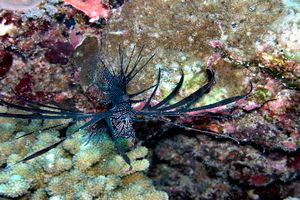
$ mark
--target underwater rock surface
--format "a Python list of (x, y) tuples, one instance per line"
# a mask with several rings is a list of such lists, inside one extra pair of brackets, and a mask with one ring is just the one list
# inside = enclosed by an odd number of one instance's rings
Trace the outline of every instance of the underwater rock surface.
[[(180, 69), (186, 74), (183, 89), (176, 99), (181, 99), (196, 90), (207, 81), (203, 73), (208, 66), (216, 70), (216, 82), (213, 88), (198, 102), (196, 106), (206, 105), (233, 96), (245, 93), (250, 79), (255, 89), (247, 99), (237, 102), (235, 106), (216, 110), (220, 113), (208, 118), (178, 118), (175, 122), (191, 127), (224, 134), (230, 136), (233, 140), (221, 138), (169, 125), (163, 122), (150, 122), (137, 124), (137, 134), (142, 136), (163, 135), (152, 138), (142, 146), (132, 150), (129, 155), (136, 163), (135, 169), (130, 175), (126, 170), (127, 166), (117, 154), (112, 142), (106, 135), (96, 144), (91, 142), (85, 146), (83, 136), (86, 132), (82, 131), (52, 151), (29, 162), (14, 164), (28, 154), (58, 140), (60, 133), (56, 131), (47, 131), (16, 139), (24, 131), (28, 132), (41, 128), (41, 122), (30, 122), (4, 119), (0, 119), (0, 198), (19, 197), (36, 199), (59, 198), (95, 199), (100, 198), (127, 199), (133, 195), (141, 199), (167, 199), (166, 193), (155, 190), (151, 181), (143, 174), (150, 167), (148, 174), (154, 182), (157, 189), (167, 192), (170, 199), (287, 199), (300, 196), (299, 174), (300, 170), (300, 138), (299, 134), (300, 118), (300, 43), (299, 34), (300, 7), (298, 1), (260, 1), (256, 0), (244, 1), (153, 0), (149, 1), (102, 1), (105, 8), (110, 10), (110, 17), (92, 22), (86, 11), (81, 11), (59, 0), (50, 0), (23, 12), (18, 9), (0, 10), (0, 93), (11, 97), (11, 101), (15, 102), (16, 98), (13, 91), (30, 100), (64, 105), (87, 111), (103, 109), (89, 100), (94, 98), (93, 89), (87, 90), (79, 76), (81, 72), (72, 57), (75, 48), (88, 36), (96, 36), (101, 42), (101, 56), (108, 65), (114, 67), (119, 65), (118, 47), (121, 43), (128, 58), (133, 47), (138, 50), (145, 44), (144, 53), (145, 59), (155, 53), (155, 57), (134, 81), (130, 88), (133, 92), (150, 86), (156, 81), (158, 68), (162, 69), (162, 77), (157, 100), (161, 100), (175, 87), (180, 78)], [(37, 1), (26, 1), (35, 6)], [(61, 187), (60, 182), (64, 182), (66, 187)], [(146, 159), (149, 150), (150, 157)]]

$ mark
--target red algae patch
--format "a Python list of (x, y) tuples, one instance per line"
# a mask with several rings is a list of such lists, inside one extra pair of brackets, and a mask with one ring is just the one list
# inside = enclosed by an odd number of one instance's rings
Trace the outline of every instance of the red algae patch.
[(72, 54), (74, 50), (72, 45), (70, 44), (71, 43), (58, 41), (50, 45), (49, 49), (46, 51), (45, 56), (48, 62), (52, 64), (60, 64), (64, 65), (68, 63), (68, 59)]
[(1, 9), (14, 10), (25, 10), (30, 9), (36, 6), (43, 1), (41, 0), (9, 0), (11, 1), (5, 0), (0, 0), (0, 7)]
[(13, 62), (13, 58), (11, 54), (4, 51), (5, 50), (0, 50), (0, 78), (2, 78), (9, 70)]
[(253, 185), (258, 186), (262, 186), (266, 185), (269, 181), (268, 177), (261, 175), (254, 175), (250, 177), (250, 181)]

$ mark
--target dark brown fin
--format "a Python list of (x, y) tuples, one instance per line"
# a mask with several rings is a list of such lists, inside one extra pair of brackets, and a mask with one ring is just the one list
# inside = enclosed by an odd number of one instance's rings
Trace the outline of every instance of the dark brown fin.
[(145, 101), (145, 99), (138, 99), (136, 100), (130, 100), (130, 103), (133, 104), (140, 103)]
[(155, 55), (154, 53), (151, 57), (150, 55), (150, 57), (140, 68), (136, 70), (134, 74), (127, 78), (125, 79), (127, 79), (127, 83), (125, 84), (127, 84), (141, 71), (144, 67), (148, 65), (148, 63), (152, 60)]
[(116, 137), (115, 136), (117, 135), (112, 125), (112, 123), (110, 119), (108, 118), (106, 118), (106, 121), (109, 129), (111, 133), (111, 136), (117, 148), (118, 153), (121, 155), (124, 160), (130, 167), (128, 171), (130, 171), (132, 168), (131, 162), (129, 158), (126, 154), (125, 152), (118, 142)]
[(206, 93), (212, 86), (214, 82), (214, 71), (207, 69), (206, 70), (208, 82), (208, 83), (203, 86), (193, 93), (187, 97), (186, 97), (180, 101), (169, 106), (167, 106), (156, 110), (162, 111), (166, 111), (174, 109), (181, 107), (187, 108), (194, 103)]
[(71, 119), (76, 121), (80, 121), (89, 118), (94, 116), (92, 115), (82, 113), (82, 115), (73, 116), (63, 115), (43, 115), (35, 113), (36, 114), (22, 114), (4, 113), (0, 113), (0, 117), (13, 118), (22, 119), (35, 120), (52, 119), (56, 120), (61, 119)]
[[(225, 99), (218, 102), (207, 105), (206, 105), (199, 107), (192, 108), (186, 109), (180, 109), (173, 111), (162, 111), (158, 110), (150, 111), (143, 111), (137, 112), (137, 115), (157, 117), (170, 116), (185, 116), (190, 117), (203, 116), (206, 114), (204, 113), (209, 113), (208, 111), (206, 112), (205, 111), (210, 109), (228, 105), (244, 98), (245, 98), (251, 94), (253, 89), (253, 86), (251, 82), (249, 82), (250, 90), (246, 93), (248, 94), (236, 96)], [(191, 112), (196, 112), (199, 111), (204, 111), (202, 112), (198, 114), (188, 114)]]
[(219, 101), (218, 102), (203, 106), (199, 107), (198, 107), (187, 109), (178, 110), (178, 112), (186, 112), (184, 113), (193, 112), (201, 111), (205, 110), (219, 107), (227, 105), (238, 101), (244, 98), (245, 98), (251, 94), (253, 89), (253, 86), (251, 82), (249, 82), (249, 84), (250, 90), (244, 95), (240, 95), (232, 97)]
[(86, 128), (90, 127), (94, 125), (98, 122), (104, 118), (104, 114), (101, 115), (101, 113), (95, 116), (84, 124), (72, 132), (72, 134), (74, 134), (79, 131)]
[[(56, 111), (45, 110), (35, 107), (36, 108), (32, 107), (29, 107), (15, 104), (7, 102), (1, 99), (0, 100), (0, 105), (3, 105), (8, 107), (17, 109), (23, 111), (32, 112), (32, 113), (49, 114), (65, 114), (64, 112), (60, 112)], [(65, 113), (70, 114), (71, 114), (73, 113), (67, 112)]]
[(144, 45), (143, 45), (140, 50), (137, 56), (135, 63), (134, 63), (132, 68), (128, 74), (126, 74), (126, 79), (128, 80), (132, 75), (135, 71), (140, 62), (143, 57), (141, 54), (142, 54), (144, 47)]
[(162, 106), (167, 103), (169, 103), (169, 101), (173, 99), (178, 93), (183, 83), (184, 79), (184, 74), (182, 70), (181, 71), (181, 76), (180, 80), (172, 92), (164, 99), (156, 105), (148, 109), (151, 110), (156, 109)]
[(129, 172), (132, 168), (131, 162), (129, 158), (126, 153), (125, 153), (123, 149), (120, 145), (115, 139), (114, 137), (113, 139), (117, 148), (118, 153), (119, 153), (125, 162), (129, 165), (129, 170), (128, 170)]
[(156, 87), (157, 84), (156, 84), (154, 85), (153, 85), (145, 89), (140, 91), (133, 94), (132, 94), (127, 95), (131, 98), (132, 98), (141, 94), (155, 87)]
[(155, 88), (154, 89), (152, 93), (148, 99), (142, 110), (145, 109), (150, 108), (151, 101), (155, 94), (158, 88), (160, 81), (161, 75), (161, 71), (159, 67), (158, 76), (157, 83)]
[(16, 139), (20, 139), (21, 138), (32, 134), (37, 131), (44, 131), (53, 129), (61, 126), (70, 124), (70, 122), (66, 123), (64, 123), (52, 126), (37, 130), (26, 133), (16, 138)]
[(131, 52), (131, 54), (128, 61), (127, 65), (125, 69), (125, 73), (123, 74), (127, 74), (128, 71), (132, 60), (133, 56), (135, 52), (135, 46), (134, 46)]
[(121, 44), (119, 44), (119, 52), (120, 66), (120, 74), (123, 80), (125, 77), (124, 62), (124, 55), (123, 46), (122, 48)]
[(36, 152), (26, 157), (20, 161), (16, 163), (25, 162), (32, 159), (37, 157), (41, 155), (46, 153), (52, 149), (56, 147), (60, 144), (66, 140), (66, 138), (64, 138), (55, 143)]
[[(216, 132), (205, 130), (203, 130), (191, 127), (177, 123), (169, 121), (163, 118), (160, 118), (158, 119), (166, 123), (167, 124), (173, 125), (178, 127), (183, 128), (187, 130), (197, 131), (198, 132), (203, 133), (209, 136), (214, 136), (212, 137), (220, 138), (229, 139), (236, 142), (238, 144), (241, 142), (238, 139), (226, 134)], [(153, 137), (152, 135), (151, 137)]]
[(17, 98), (27, 103), (26, 104), (26, 105), (31, 108), (41, 107), (48, 108), (55, 110), (62, 111), (77, 113), (81, 111), (75, 110), (74, 110), (63, 108), (57, 107), (53, 105), (48, 105), (41, 103), (29, 100), (23, 97), (19, 94), (17, 94), (17, 92), (13, 90), (12, 90), (14, 94), (15, 94)]

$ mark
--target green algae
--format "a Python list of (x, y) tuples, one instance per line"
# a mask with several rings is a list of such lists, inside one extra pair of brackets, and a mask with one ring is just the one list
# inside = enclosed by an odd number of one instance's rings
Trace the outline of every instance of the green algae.
[(261, 104), (266, 102), (267, 101), (272, 99), (273, 95), (271, 91), (265, 88), (261, 87), (257, 88), (256, 88), (253, 94), (253, 95), (258, 102), (261, 103)]

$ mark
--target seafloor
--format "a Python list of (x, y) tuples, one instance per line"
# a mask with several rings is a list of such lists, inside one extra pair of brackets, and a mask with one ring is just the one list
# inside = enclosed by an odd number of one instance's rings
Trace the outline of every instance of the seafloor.
[[(247, 93), (252, 82), (253, 91), (245, 98), (229, 106), (213, 108), (205, 117), (148, 118), (146, 122), (137, 122), (135, 126), (138, 138), (147, 140), (134, 145), (129, 141), (122, 142), (131, 150), (128, 154), (133, 163), (133, 169), (128, 172), (128, 167), (118, 154), (111, 139), (106, 135), (83, 146), (87, 131), (80, 131), (56, 148), (30, 161), (18, 163), (25, 156), (56, 141), (61, 137), (70, 134), (76, 125), (57, 130), (38, 131), (20, 138), (23, 134), (49, 126), (53, 126), (59, 122), (32, 120), (34, 121), (0, 118), (0, 199), (157, 199), (174, 199), (178, 200), (199, 199), (247, 199), (251, 200), (272, 199), (300, 200), (300, 134), (300, 4), (299, 0), (267, 1), (252, 0), (246, 1), (231, 0), (217, 1), (187, 0), (50, 0), (46, 1), (32, 0), (0, 0), (0, 95), (8, 101), (21, 103), (20, 99), (77, 109), (84, 111), (100, 111), (106, 107), (91, 85), (91, 67), (94, 63), (93, 56), (76, 61), (76, 51), (86, 37), (96, 37), (100, 44), (100, 56), (107, 65), (114, 68), (119, 66), (119, 46), (123, 47), (126, 61), (134, 47), (138, 50), (144, 46), (143, 54), (146, 59), (155, 53), (155, 56), (137, 76), (129, 87), (129, 91), (137, 91), (150, 86), (156, 81), (158, 68), (162, 71), (161, 83), (156, 97), (157, 102), (166, 97), (179, 80), (181, 69), (185, 75), (183, 87), (172, 103), (191, 94), (206, 82), (204, 73), (206, 68), (215, 69), (216, 79), (214, 86), (194, 106), (207, 105), (230, 97)], [(82, 50), (91, 55), (98, 46), (91, 40)], [(7, 107), (1, 106), (1, 113), (12, 112)]]

